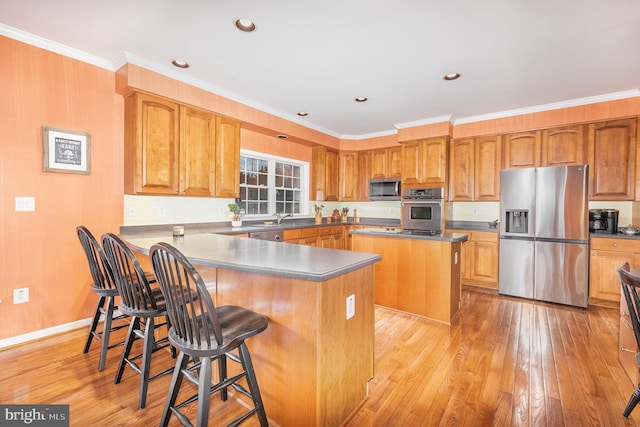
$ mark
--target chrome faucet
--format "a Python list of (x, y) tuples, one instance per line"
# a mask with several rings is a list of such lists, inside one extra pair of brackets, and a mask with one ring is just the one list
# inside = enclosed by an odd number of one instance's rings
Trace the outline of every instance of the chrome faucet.
[(280, 224), (282, 220), (288, 217), (292, 217), (294, 215), (290, 213), (289, 214), (285, 214), (277, 212), (273, 215), (276, 216), (276, 220), (278, 225)]

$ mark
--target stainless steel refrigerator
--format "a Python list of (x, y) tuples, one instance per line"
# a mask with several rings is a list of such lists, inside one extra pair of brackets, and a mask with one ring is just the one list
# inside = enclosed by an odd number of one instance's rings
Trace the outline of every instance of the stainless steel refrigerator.
[(501, 174), (499, 292), (503, 294), (581, 307), (588, 307), (588, 266), (589, 262), (588, 243), (588, 165), (572, 166), (546, 167), (502, 170)]

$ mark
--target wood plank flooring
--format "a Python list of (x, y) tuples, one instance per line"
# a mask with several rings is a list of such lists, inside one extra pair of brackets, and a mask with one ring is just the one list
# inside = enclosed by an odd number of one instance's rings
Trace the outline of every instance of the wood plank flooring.
[[(627, 420), (621, 414), (634, 387), (617, 360), (618, 314), (616, 309), (593, 306), (586, 310), (499, 296), (488, 292), (465, 289), (459, 320), (452, 327), (380, 307), (376, 308), (375, 376), (369, 384), (369, 398), (347, 423), (347, 427), (366, 426), (427, 426), (450, 425), (475, 426), (640, 426), (640, 407)], [(70, 404), (71, 426), (142, 426), (158, 424), (170, 378), (164, 377), (150, 384), (147, 408), (137, 409), (139, 377), (127, 368), (122, 384), (112, 384), (121, 349), (110, 350), (105, 371), (97, 372), (98, 348), (96, 343), (87, 356), (82, 353), (86, 330), (78, 330), (0, 351), (0, 403), (34, 404), (39, 403)], [(216, 397), (212, 402), (210, 426), (223, 425), (245, 408), (233, 401), (222, 402)], [(152, 371), (174, 364), (169, 353), (162, 350), (153, 361)], [(256, 426), (258, 421), (251, 419), (243, 425)], [(179, 425), (173, 417), (171, 426)]]

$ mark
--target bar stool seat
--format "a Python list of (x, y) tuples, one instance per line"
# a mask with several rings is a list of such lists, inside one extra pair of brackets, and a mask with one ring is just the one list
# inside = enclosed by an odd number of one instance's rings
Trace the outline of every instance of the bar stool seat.
[[(252, 399), (254, 407), (228, 424), (235, 426), (256, 414), (261, 426), (269, 426), (250, 355), (245, 340), (264, 331), (268, 325), (268, 320), (265, 316), (237, 306), (215, 306), (202, 278), (187, 258), (173, 246), (161, 242), (151, 247), (150, 254), (154, 272), (165, 298), (170, 319), (169, 340), (179, 351), (160, 425), (166, 427), (173, 413), (183, 425), (192, 425), (182, 408), (197, 399), (197, 419), (195, 425), (202, 427), (207, 426), (211, 394), (219, 391), (222, 401), (227, 400), (228, 387)], [(179, 403), (176, 402), (184, 378), (198, 385), (198, 392)], [(228, 377), (227, 360), (239, 363), (241, 372)], [(217, 382), (212, 384), (212, 362), (217, 362), (218, 372)], [(249, 391), (242, 383), (243, 378), (248, 385)]]

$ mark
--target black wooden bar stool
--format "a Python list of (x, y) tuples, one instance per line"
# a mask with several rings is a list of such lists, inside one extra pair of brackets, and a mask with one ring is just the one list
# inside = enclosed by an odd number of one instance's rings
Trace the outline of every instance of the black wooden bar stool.
[[(99, 371), (104, 370), (106, 360), (107, 350), (114, 347), (123, 345), (123, 340), (110, 345), (110, 336), (111, 332), (127, 327), (129, 323), (121, 322), (113, 323), (118, 320), (129, 318), (124, 314), (117, 314), (115, 300), (118, 294), (112, 271), (102, 248), (93, 235), (85, 226), (77, 226), (76, 231), (80, 242), (85, 253), (92, 278), (91, 290), (98, 295), (98, 300), (90, 326), (88, 336), (84, 347), (83, 354), (88, 352), (94, 338), (101, 343), (101, 350), (99, 362)], [(103, 316), (103, 326), (102, 331), (98, 331), (98, 325)]]
[[(638, 295), (638, 290), (640, 287), (640, 277), (631, 274), (629, 262), (625, 262), (622, 266), (616, 268), (621, 284), (622, 291), (627, 305), (632, 326), (638, 347), (640, 348), (640, 299)], [(628, 417), (640, 401), (640, 383), (633, 392), (623, 413), (623, 417)], [(635, 354), (636, 363), (640, 365), (640, 353)]]
[[(169, 327), (169, 322), (163, 295), (158, 288), (152, 289), (148, 279), (139, 262), (134, 254), (119, 237), (111, 233), (107, 233), (102, 236), (103, 247), (113, 271), (115, 280), (121, 299), (120, 310), (132, 318), (125, 342), (124, 348), (114, 381), (116, 384), (120, 382), (126, 365), (130, 366), (135, 372), (141, 374), (139, 400), (139, 408), (144, 408), (146, 404), (146, 397), (149, 382), (171, 372), (170, 368), (150, 377), (151, 357), (153, 353), (170, 345), (167, 337), (156, 339), (154, 331), (163, 326)], [(136, 339), (143, 339), (143, 352), (134, 356), (130, 355), (133, 344)], [(155, 317), (163, 317), (167, 320), (156, 324)], [(136, 362), (141, 358), (141, 366)], [(175, 348), (171, 352), (175, 357)]]
[[(207, 426), (211, 394), (220, 391), (222, 400), (227, 400), (227, 390), (229, 386), (252, 399), (254, 407), (228, 425), (236, 426), (256, 413), (261, 426), (268, 426), (267, 419), (250, 355), (245, 340), (264, 331), (268, 325), (267, 317), (234, 305), (215, 307), (202, 278), (187, 258), (173, 246), (165, 243), (153, 245), (150, 251), (154, 272), (165, 298), (170, 319), (169, 340), (179, 351), (171, 384), (161, 419), (160, 425), (166, 427), (173, 412), (183, 425), (192, 425), (181, 408), (198, 399), (196, 426)], [(176, 404), (182, 382), (185, 378), (198, 385), (198, 393)], [(229, 378), (227, 374), (227, 359), (239, 363), (242, 368), (241, 372)], [(216, 360), (218, 367), (218, 383), (212, 384), (212, 364)], [(239, 381), (244, 378), (247, 382), (249, 390)]]

